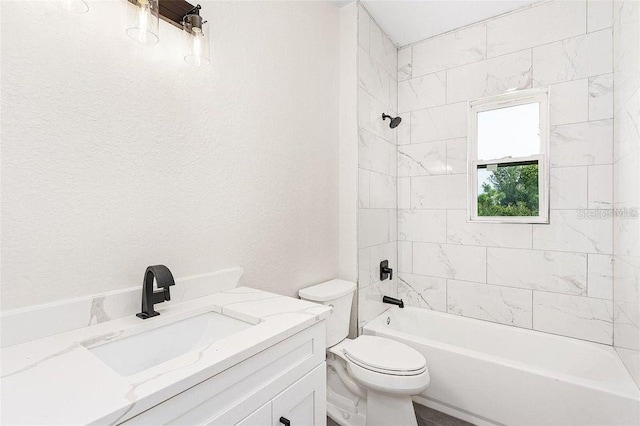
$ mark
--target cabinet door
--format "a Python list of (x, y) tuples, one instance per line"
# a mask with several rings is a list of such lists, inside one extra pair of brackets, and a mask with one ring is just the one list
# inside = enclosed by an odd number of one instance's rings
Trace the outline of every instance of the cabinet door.
[(286, 389), (273, 399), (272, 412), (273, 426), (326, 426), (326, 364), (324, 362), (302, 378)]
[(271, 402), (264, 405), (239, 422), (236, 426), (272, 426), (272, 406)]

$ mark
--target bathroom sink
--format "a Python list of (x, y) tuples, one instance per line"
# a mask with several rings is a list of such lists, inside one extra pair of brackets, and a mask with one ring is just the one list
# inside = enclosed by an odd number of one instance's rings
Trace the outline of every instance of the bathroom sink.
[(128, 376), (150, 368), (172, 359), (190, 352), (202, 349), (209, 344), (251, 327), (252, 324), (213, 312), (203, 314), (146, 331), (98, 346), (87, 348), (90, 352), (122, 376)]

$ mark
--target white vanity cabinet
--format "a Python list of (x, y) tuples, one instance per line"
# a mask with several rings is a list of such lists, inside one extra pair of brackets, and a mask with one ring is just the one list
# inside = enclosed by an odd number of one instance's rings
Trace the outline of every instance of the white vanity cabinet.
[(230, 359), (229, 368), (214, 376), (121, 423), (128, 426), (139, 425), (195, 425), (287, 426), (324, 426), (326, 422), (326, 399), (325, 326), (323, 321), (272, 346), (241, 362), (233, 364)]
[(316, 425), (324, 425), (326, 422), (326, 386), (317, 386), (321, 381), (326, 384), (326, 363), (323, 363), (312, 371), (282, 392), (277, 397), (272, 400), (272, 417), (274, 426), (279, 425), (289, 426)]
[(252, 413), (239, 422), (236, 426), (271, 426), (273, 422), (273, 417), (272, 402), (269, 402), (261, 407), (257, 410)]
[[(326, 364), (324, 363), (319, 366), (279, 394), (275, 398), (252, 413), (235, 425), (240, 426), (300, 426), (313, 425), (317, 426), (326, 424), (326, 395), (325, 386), (319, 384), (326, 381)], [(216, 424), (215, 420), (212, 424)]]

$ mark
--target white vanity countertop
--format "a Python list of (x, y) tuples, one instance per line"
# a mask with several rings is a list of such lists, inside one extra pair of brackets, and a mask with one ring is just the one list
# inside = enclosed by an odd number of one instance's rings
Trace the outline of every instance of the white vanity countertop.
[[(156, 305), (156, 309), (162, 315), (144, 320), (131, 316), (5, 348), (1, 352), (1, 424), (55, 424), (74, 425), (95, 423), (102, 424), (117, 424), (148, 409), (328, 317), (330, 313), (329, 307), (245, 287), (237, 288), (176, 304), (170, 302)], [(130, 376), (121, 376), (95, 356), (85, 347), (131, 335), (208, 312), (218, 312), (256, 325), (199, 349)]]

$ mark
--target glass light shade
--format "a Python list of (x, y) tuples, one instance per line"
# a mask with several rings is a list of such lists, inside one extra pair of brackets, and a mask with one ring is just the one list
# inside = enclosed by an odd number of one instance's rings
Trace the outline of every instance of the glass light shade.
[(88, 3), (84, 0), (51, 0), (58, 8), (74, 13), (80, 14), (88, 12), (89, 8)]
[(197, 66), (208, 65), (210, 62), (210, 52), (209, 29), (209, 24), (203, 21), (202, 28), (197, 28), (195, 27), (190, 30), (185, 27), (184, 31), (185, 47), (185, 52), (184, 61), (190, 64)]
[(127, 10), (127, 23), (126, 34), (131, 38), (143, 44), (154, 44), (159, 42), (159, 0), (127, 0), (135, 6), (128, 5)]

